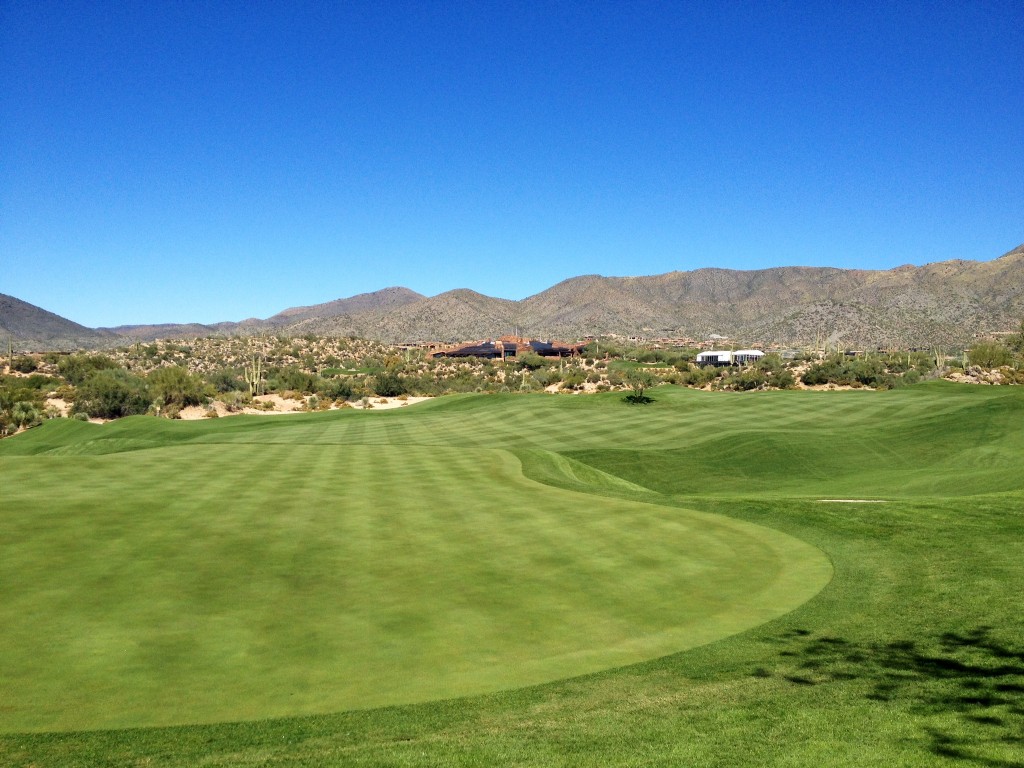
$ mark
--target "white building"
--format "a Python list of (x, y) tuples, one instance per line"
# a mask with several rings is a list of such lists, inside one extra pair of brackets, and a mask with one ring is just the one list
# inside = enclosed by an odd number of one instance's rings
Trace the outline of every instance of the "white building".
[(697, 365), (713, 365), (717, 366), (736, 365), (744, 365), (755, 362), (765, 355), (764, 351), (748, 349), (735, 351), (721, 350), (715, 350), (698, 353), (695, 361)]
[(731, 365), (733, 360), (731, 351), (721, 351), (715, 350), (702, 352), (698, 354), (695, 361), (697, 365), (713, 365), (720, 366)]
[(743, 365), (756, 362), (765, 355), (764, 351), (749, 349), (747, 350), (739, 350), (732, 353), (734, 365)]

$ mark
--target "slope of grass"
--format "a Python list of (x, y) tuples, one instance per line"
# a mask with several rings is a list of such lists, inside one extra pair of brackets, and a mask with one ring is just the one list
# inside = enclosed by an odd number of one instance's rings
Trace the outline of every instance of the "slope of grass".
[[(576, 632), (595, 632), (593, 608), (614, 613), (643, 637), (678, 618), (685, 601), (660, 599), (668, 592), (693, 590), (694, 583), (657, 560), (674, 559), (674, 546), (696, 534), (710, 543), (721, 518), (780, 531), (828, 553), (836, 576), (817, 596), (781, 617), (700, 647), (572, 679), (479, 696), (363, 711), (170, 728), (0, 735), (0, 763), (15, 765), (767, 765), (1021, 765), (1024, 760), (1024, 631), (1019, 598), (1024, 589), (1024, 397), (1019, 391), (937, 385), (896, 392), (717, 394), (657, 389), (653, 406), (632, 409), (613, 397), (456, 397), (396, 412), (334, 414), (179, 424), (147, 420), (63, 433), (46, 427), (0, 445), (4, 536), (65, 537), (59, 551), (105, 542), (109, 549), (138, 512), (101, 512), (90, 498), (110, 498), (110, 488), (145, 495), (127, 479), (163, 471), (173, 480), (142, 483), (153, 497), (153, 514), (188, 519), (217, 557), (195, 556), (193, 563), (253, 555), (282, 567), (277, 580), (254, 577), (254, 592), (312, 576), (274, 546), (303, 540), (301, 562), (329, 562), (349, 530), (325, 519), (332, 478), (359, 479), (363, 499), (384, 499), (374, 511), (350, 499), (344, 516), (400, 549), (386, 562), (411, 571), (401, 589), (436, 606), (427, 574), (471, 551), (487, 559), (455, 578), (454, 592), (486, 586), (480, 605), (509, 621), (526, 621), (519, 608), (546, 594), (560, 597), (556, 611), (539, 611), (552, 643), (566, 642), (551, 626), (567, 610)], [(196, 522), (206, 479), (172, 503), (174, 482), (218, 463), (245, 467), (231, 487), (255, 507), (281, 475), (320, 479), (277, 513), (235, 513), (235, 527)], [(331, 582), (294, 591), (310, 601), (278, 605), (284, 626), (347, 620), (344, 610), (321, 618)], [(210, 620), (230, 614), (224, 574), (209, 581), (210, 593), (179, 601), (170, 612), (186, 615), (208, 604)], [(425, 492), (417, 499), (390, 488), (373, 493), (407, 456)], [(168, 526), (151, 523), (149, 537), (139, 551), (174, 553)], [(32, 488), (54, 473), (67, 502), (33, 501)], [(226, 634), (202, 678), (245, 644)], [(65, 606), (38, 620), (79, 622), (89, 607)], [(109, 578), (140, 587), (133, 615), (159, 590), (113, 572)], [(572, 573), (550, 558), (580, 536)], [(268, 665), (267, 674), (302, 666), (298, 650)], [(818, 498), (879, 497), (885, 504), (822, 504)], [(0, 582), (5, 598), (24, 566), (13, 565)], [(455, 654), (460, 659), (479, 647), (486, 630)], [(443, 628), (436, 636), (457, 644), (468, 639)], [(59, 677), (50, 669), (25, 678), (43, 682)], [(513, 571), (518, 580), (511, 592), (500, 587)], [(537, 645), (510, 643), (531, 658)], [(30, 616), (33, 607), (22, 603), (11, 616)], [(400, 622), (393, 637), (417, 636)], [(31, 547), (12, 545), (9, 551), (26, 558)], [(41, 593), (50, 598), (63, 588), (52, 582)], [(538, 537), (559, 542), (537, 551)], [(653, 589), (636, 590), (646, 572)], [(388, 649), (399, 665), (406, 650)], [(312, 463), (324, 471), (287, 469)], [(428, 499), (448, 492), (443, 505)]]

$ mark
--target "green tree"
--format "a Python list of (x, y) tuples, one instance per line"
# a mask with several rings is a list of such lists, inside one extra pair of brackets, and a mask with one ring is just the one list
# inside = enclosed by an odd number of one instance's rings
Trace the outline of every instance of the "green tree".
[(518, 362), (522, 367), (532, 371), (537, 370), (545, 366), (548, 362), (540, 355), (531, 351), (527, 351), (520, 355), (516, 358)]
[(1018, 333), (1012, 335), (1007, 338), (1006, 343), (1008, 347), (1019, 355), (1024, 354), (1024, 321), (1022, 319)]
[(43, 421), (44, 417), (43, 413), (34, 402), (27, 401), (18, 401), (11, 409), (9, 413), (10, 422), (15, 428), (24, 427), (26, 428), (38, 425)]
[(20, 373), (29, 374), (35, 372), (38, 367), (37, 361), (33, 358), (26, 355), (15, 357), (11, 365), (11, 369)]
[(89, 375), (98, 370), (113, 369), (120, 367), (116, 361), (106, 355), (74, 354), (61, 359), (58, 364), (58, 369), (61, 375), (71, 384), (76, 386), (84, 382)]
[(347, 400), (351, 399), (353, 394), (353, 388), (351, 382), (345, 377), (326, 378), (318, 377), (316, 383), (316, 394), (331, 400), (336, 400), (340, 399)]
[(395, 373), (390, 371), (386, 371), (377, 374), (374, 378), (373, 384), (374, 392), (381, 397), (392, 397), (405, 394), (407, 390), (405, 385), (401, 378)]
[(302, 370), (299, 366), (290, 365), (271, 372), (268, 382), (269, 388), (273, 391), (290, 391), (311, 394), (316, 391), (317, 379), (315, 375)]
[(226, 368), (222, 368), (209, 373), (206, 378), (208, 383), (219, 393), (224, 393), (243, 390), (247, 388), (246, 384), (237, 370)]
[(205, 399), (206, 395), (203, 382), (200, 378), (189, 373), (186, 368), (179, 366), (171, 366), (157, 369), (150, 373), (147, 379), (150, 391), (154, 401), (158, 399), (166, 406), (173, 406), (179, 408), (201, 404)]
[(653, 402), (652, 398), (645, 394), (646, 390), (655, 385), (655, 378), (651, 372), (645, 369), (637, 368), (626, 372), (625, 377), (625, 381), (632, 390), (630, 394), (626, 395), (625, 401), (636, 404), (644, 404)]
[(972, 348), (968, 354), (969, 364), (989, 369), (1012, 365), (1014, 361), (1012, 351), (998, 342), (984, 342)]
[(146, 381), (121, 368), (97, 370), (80, 384), (77, 390), (73, 412), (85, 414), (91, 417), (112, 419), (132, 415), (146, 413), (152, 401)]

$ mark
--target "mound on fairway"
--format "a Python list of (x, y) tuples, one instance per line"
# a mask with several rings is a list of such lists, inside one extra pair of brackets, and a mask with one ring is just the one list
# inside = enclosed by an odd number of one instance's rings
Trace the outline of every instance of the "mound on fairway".
[[(82, 729), (265, 718), (419, 701), (521, 686), (644, 660), (714, 640), (768, 620), (807, 600), (831, 578), (830, 564), (820, 551), (788, 535), (725, 517), (575, 493), (525, 479), (518, 458), (504, 450), (406, 446), (256, 443), (181, 445), (92, 456), (46, 455), (3, 459), (5, 498), (0, 562), (0, 677), (4, 691), (0, 725), (5, 730)], [(144, 441), (150, 422), (138, 420), (133, 437)]]

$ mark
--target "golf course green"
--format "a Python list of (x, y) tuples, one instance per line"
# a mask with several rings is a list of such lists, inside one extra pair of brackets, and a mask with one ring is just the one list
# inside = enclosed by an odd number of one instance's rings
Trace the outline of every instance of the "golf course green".
[(446, 397), (394, 411), (351, 411), (177, 422), (137, 416), (101, 426), (60, 419), (0, 443), (0, 762), (4, 765), (766, 765), (1019, 765), (1024, 758), (1024, 618), (1024, 392), (935, 383), (895, 391), (710, 393), (660, 386), (647, 406), (624, 403), (621, 396), (471, 395)]

